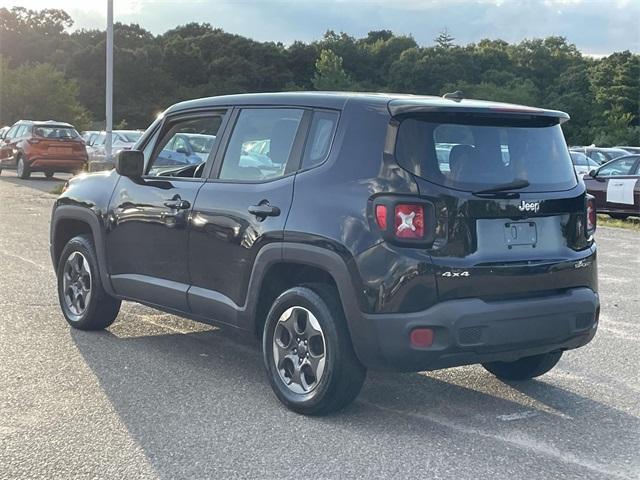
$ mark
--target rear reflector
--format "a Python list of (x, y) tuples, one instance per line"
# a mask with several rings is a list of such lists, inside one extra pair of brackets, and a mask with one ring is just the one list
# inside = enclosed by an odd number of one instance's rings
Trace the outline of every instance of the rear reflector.
[(432, 346), (433, 342), (434, 335), (434, 331), (429, 328), (417, 328), (412, 330), (410, 334), (410, 338), (411, 346), (419, 348), (426, 348)]
[(377, 205), (375, 209), (376, 220), (378, 227), (382, 230), (387, 230), (387, 207), (384, 205)]
[(424, 208), (422, 205), (412, 204), (397, 204), (395, 207), (395, 234), (397, 238), (412, 239), (422, 239), (425, 233), (424, 226)]

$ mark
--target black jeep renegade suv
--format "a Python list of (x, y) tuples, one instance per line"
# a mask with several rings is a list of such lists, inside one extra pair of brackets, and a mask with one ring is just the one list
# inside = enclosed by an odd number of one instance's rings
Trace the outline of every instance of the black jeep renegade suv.
[(226, 96), (184, 102), (171, 107), (149, 128), (133, 150), (120, 152), (115, 171), (73, 177), (54, 206), (51, 228), (51, 255), (57, 272), (59, 297), (64, 316), (73, 327), (86, 330), (103, 329), (114, 321), (124, 298), (196, 320), (230, 327), (261, 338), (265, 365), (274, 392), (290, 409), (307, 414), (321, 414), (341, 408), (357, 397), (368, 367), (416, 371), (479, 363), (499, 378), (524, 381), (553, 369), (564, 351), (586, 345), (595, 335), (599, 311), (597, 286), (594, 203), (576, 177), (560, 126), (569, 116), (557, 111), (463, 99), (401, 95), (334, 93), (285, 93)]

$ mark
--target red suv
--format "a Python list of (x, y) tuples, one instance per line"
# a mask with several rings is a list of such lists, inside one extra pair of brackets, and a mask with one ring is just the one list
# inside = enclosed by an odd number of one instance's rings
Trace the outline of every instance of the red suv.
[(87, 160), (87, 154), (84, 142), (74, 127), (67, 123), (52, 121), (39, 122), (35, 121), (22, 120), (15, 123), (5, 135), (0, 144), (0, 171), (7, 166), (15, 166), (18, 176), (23, 179), (29, 178), (30, 174), (37, 171), (44, 172), (46, 177), (50, 178), (57, 172), (75, 173), (86, 168)]

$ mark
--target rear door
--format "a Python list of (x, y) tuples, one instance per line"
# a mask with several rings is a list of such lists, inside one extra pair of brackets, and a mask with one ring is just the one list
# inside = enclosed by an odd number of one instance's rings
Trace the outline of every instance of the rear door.
[(395, 154), (399, 163), (415, 173), (421, 196), (433, 203), (435, 212), (432, 229), (435, 240), (429, 251), (434, 265), (440, 300), (466, 297), (505, 298), (551, 291), (588, 282), (579, 278), (587, 273), (574, 267), (574, 262), (589, 254), (587, 237), (584, 230), (585, 208), (585, 186), (578, 182), (557, 118), (516, 118), (466, 114), (404, 119), (399, 128)]
[(206, 181), (199, 193), (193, 209), (190, 235), (189, 264), (192, 286), (189, 291), (189, 303), (193, 313), (227, 323), (238, 324), (238, 312), (245, 306), (249, 280), (256, 256), (260, 249), (271, 242), (282, 241), (284, 227), (293, 197), (294, 174), (299, 164), (309, 114), (305, 109), (294, 107), (238, 108), (234, 113), (231, 132), (227, 132), (226, 148), (220, 152), (210, 179)]
[(109, 207), (106, 240), (108, 263), (113, 287), (118, 294), (157, 305), (188, 312), (187, 291), (189, 284), (188, 249), (190, 216), (198, 191), (203, 185), (207, 170), (211, 165), (216, 143), (211, 144), (208, 162), (186, 166), (182, 163), (170, 164), (156, 162), (165, 145), (183, 133), (195, 133), (216, 136), (227, 119), (225, 110), (208, 112), (186, 113), (168, 117), (144, 148), (147, 163), (144, 176), (139, 179), (121, 177), (114, 191)]

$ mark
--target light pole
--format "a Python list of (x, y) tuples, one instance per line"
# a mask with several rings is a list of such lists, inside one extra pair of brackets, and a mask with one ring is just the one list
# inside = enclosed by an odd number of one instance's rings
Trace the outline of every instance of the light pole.
[(112, 139), (113, 117), (113, 0), (107, 0), (107, 27), (106, 50), (106, 134), (105, 148), (106, 160), (111, 163), (112, 157)]

